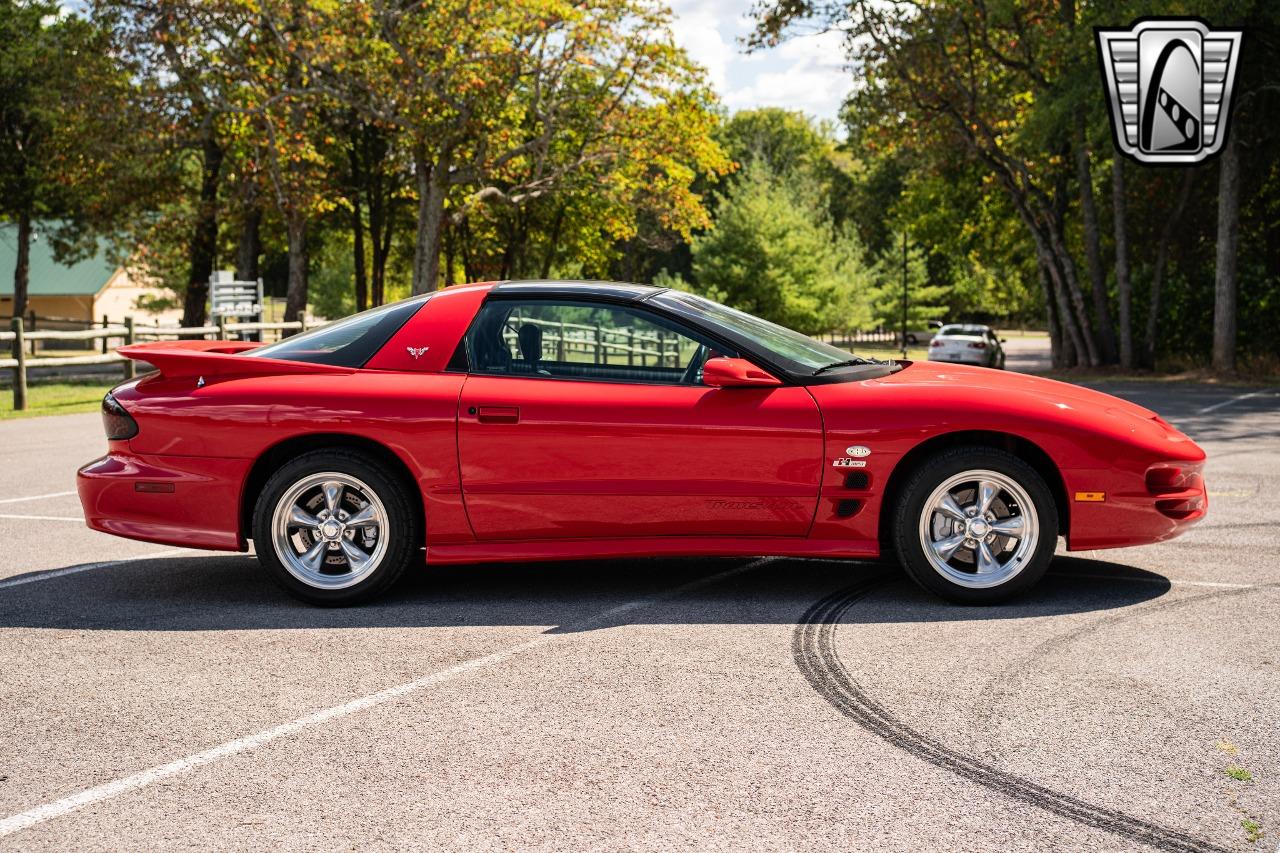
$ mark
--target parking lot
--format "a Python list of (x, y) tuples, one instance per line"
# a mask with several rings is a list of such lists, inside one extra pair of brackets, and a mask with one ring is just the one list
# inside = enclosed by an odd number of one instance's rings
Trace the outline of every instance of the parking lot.
[(1209, 451), (1210, 516), (1184, 538), (1151, 547), (1058, 556), (1045, 583), (1015, 604), (986, 609), (960, 608), (927, 596), (886, 565), (789, 559), (618, 561), (425, 569), (375, 605), (325, 611), (298, 604), (271, 585), (250, 556), (193, 552), (115, 539), (85, 530), (74, 493), (73, 470), (105, 448), (97, 414), (0, 422), (0, 715), (0, 846), (16, 849), (343, 847), (603, 849), (1277, 850), (1280, 823), (1280, 390), (1159, 383), (1122, 383), (1103, 388), (1161, 412)]

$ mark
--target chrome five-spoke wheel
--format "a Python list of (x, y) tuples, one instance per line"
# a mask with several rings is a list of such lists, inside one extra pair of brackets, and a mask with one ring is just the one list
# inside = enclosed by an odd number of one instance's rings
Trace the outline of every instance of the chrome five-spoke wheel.
[(926, 557), (935, 570), (954, 583), (971, 588), (985, 588), (1003, 584), (1018, 574), (1027, 564), (1036, 547), (1039, 528), (1035, 506), (1024, 488), (1010, 478), (990, 470), (973, 470), (952, 476), (939, 485), (926, 500), (920, 519), (919, 533)]
[(903, 484), (893, 524), (893, 545), (907, 573), (923, 587), (955, 602), (970, 604), (993, 604), (1030, 588), (1047, 571), (1058, 537), (1058, 513), (1054, 495), (1040, 471), (1025, 459), (1004, 449), (986, 446), (958, 446), (918, 459)]
[(293, 595), (312, 604), (335, 606), (365, 601), (387, 590), (410, 565), (422, 562), (422, 511), (408, 473), (398, 469), (395, 462), (353, 449), (337, 448), (306, 451), (280, 466), (266, 481), (256, 499), (253, 520), (253, 536), (260, 562), (273, 579)]
[(294, 484), (277, 503), (273, 517), (273, 545), (288, 571), (302, 582), (320, 589), (342, 589), (356, 584), (375, 570), (386, 552), (387, 534), (387, 513), (380, 499), (369, 486), (352, 476), (337, 472), (321, 472), (307, 477)]

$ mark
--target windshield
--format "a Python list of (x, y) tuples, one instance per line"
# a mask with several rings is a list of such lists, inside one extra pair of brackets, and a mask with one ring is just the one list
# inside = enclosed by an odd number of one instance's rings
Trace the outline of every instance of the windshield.
[(853, 360), (851, 353), (816, 340), (784, 327), (693, 294), (676, 291), (665, 291), (653, 297), (651, 301), (682, 313), (690, 313), (756, 344), (782, 360), (814, 371)]
[(245, 357), (261, 357), (359, 368), (363, 366), (418, 309), (429, 296), (419, 296), (365, 311), (305, 333), (288, 338), (277, 343), (245, 352)]

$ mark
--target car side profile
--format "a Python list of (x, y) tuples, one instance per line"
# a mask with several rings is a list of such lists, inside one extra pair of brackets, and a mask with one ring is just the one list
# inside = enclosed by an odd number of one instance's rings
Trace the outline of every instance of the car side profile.
[(989, 326), (970, 324), (951, 324), (942, 327), (931, 341), (928, 357), (929, 361), (959, 364), (968, 364), (999, 369), (1003, 369), (1005, 365), (1005, 354), (1002, 347), (1003, 342)]
[(267, 572), (294, 596), (319, 605), (349, 604), (377, 596), (413, 567), (459, 563), (678, 555), (781, 555), (860, 559), (893, 553), (919, 585), (959, 603), (990, 603), (1024, 591), (1044, 575), (1060, 535), (1072, 551), (1134, 545), (1176, 537), (1207, 511), (1202, 449), (1151, 411), (1101, 393), (1053, 381), (968, 367), (862, 358), (698, 296), (655, 287), (604, 283), (508, 282), (459, 286), (381, 307), (268, 346), (215, 340), (140, 344), (120, 350), (155, 371), (114, 388), (102, 404), (109, 452), (79, 470), (78, 487), (87, 522), (95, 530), (152, 542), (230, 551), (254, 549)]

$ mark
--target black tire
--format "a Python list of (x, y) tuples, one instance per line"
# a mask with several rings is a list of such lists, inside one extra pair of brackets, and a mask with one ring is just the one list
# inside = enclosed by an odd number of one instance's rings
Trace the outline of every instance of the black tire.
[[(1058, 533), (1057, 507), (1051, 491), (1039, 473), (1021, 458), (1002, 450), (980, 446), (967, 446), (945, 450), (923, 460), (909, 473), (901, 491), (893, 526), (893, 547), (906, 573), (922, 588), (955, 603), (970, 605), (994, 604), (1014, 597), (1033, 587), (1045, 574), (1055, 551)], [(934, 491), (952, 477), (976, 470), (988, 470), (1008, 478), (1025, 491), (1034, 507), (1038, 529), (1037, 538), (1022, 568), (1010, 578), (996, 586), (975, 588), (952, 581), (931, 563), (921, 542), (920, 525), (926, 502)]]
[[(410, 565), (422, 563), (422, 519), (418, 502), (412, 499), (408, 485), (393, 470), (372, 456), (357, 451), (333, 449), (311, 451), (300, 455), (278, 469), (267, 481), (256, 500), (253, 516), (253, 537), (260, 564), (275, 582), (296, 598), (317, 606), (343, 606), (365, 602), (386, 592), (404, 573)], [(273, 533), (273, 516), (277, 505), (295, 485), (314, 475), (330, 472), (352, 476), (373, 491), (385, 511), (386, 523), (379, 535), (386, 537), (386, 549), (377, 565), (359, 582), (345, 588), (331, 589), (310, 585), (291, 572), (278, 552)]]

